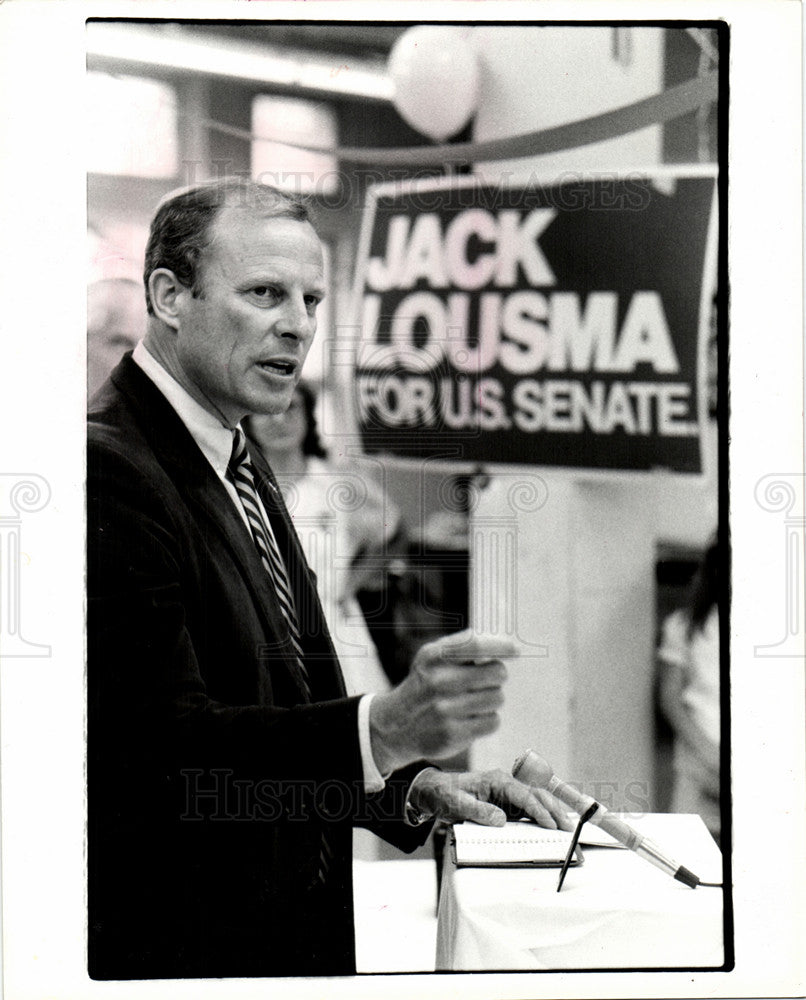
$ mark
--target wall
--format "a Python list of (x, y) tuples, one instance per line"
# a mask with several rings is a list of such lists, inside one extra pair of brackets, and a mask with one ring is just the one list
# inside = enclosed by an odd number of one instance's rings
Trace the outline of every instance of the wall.
[[(479, 766), (508, 766), (526, 747), (534, 747), (553, 763), (555, 770), (617, 808), (652, 808), (656, 798), (654, 784), (653, 655), (655, 642), (654, 579), (656, 545), (661, 539), (700, 545), (717, 524), (716, 439), (713, 427), (709, 441), (710, 477), (694, 482), (658, 475), (623, 482), (540, 468), (523, 469), (524, 489), (542, 481), (542, 496), (531, 510), (511, 510), (512, 479), (498, 474), (480, 497), (474, 517), (475, 544), (473, 570), (477, 628), (492, 620), (479, 614), (483, 605), (497, 604), (499, 628), (514, 604), (519, 637), (529, 654), (512, 664), (502, 728), (474, 747), (473, 764)], [(474, 37), (483, 67), (481, 101), (473, 137), (479, 141), (531, 131), (592, 115), (659, 91), (663, 84), (663, 32), (655, 29), (634, 29), (617, 40), (609, 28), (478, 28)], [(476, 174), (493, 183), (506, 173), (529, 176), (533, 172), (550, 180), (569, 172), (644, 167), (660, 162), (662, 137), (657, 126), (616, 140), (546, 157), (477, 166)], [(490, 571), (495, 536), (514, 531), (513, 568)], [(614, 59), (615, 43), (631, 55), (627, 63)]]
[[(521, 134), (592, 116), (650, 95), (662, 89), (662, 29), (615, 29), (604, 27), (495, 27), (474, 30), (474, 43), (481, 60), (481, 101), (475, 121), (474, 139), (481, 141)], [(660, 160), (662, 139), (660, 127), (650, 127), (609, 142), (580, 147), (571, 154), (561, 152), (529, 160), (506, 160), (477, 165), (474, 172), (489, 179), (536, 170), (553, 174), (622, 165), (647, 165)]]

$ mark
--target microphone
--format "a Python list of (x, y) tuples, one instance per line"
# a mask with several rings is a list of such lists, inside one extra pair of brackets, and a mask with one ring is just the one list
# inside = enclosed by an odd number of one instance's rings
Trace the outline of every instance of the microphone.
[(688, 869), (664, 855), (656, 845), (610, 812), (593, 798), (578, 791), (555, 775), (550, 764), (532, 750), (528, 750), (515, 761), (511, 772), (515, 778), (528, 786), (546, 789), (573, 811), (583, 816), (586, 811), (595, 805), (596, 810), (589, 820), (604, 830), (620, 843), (663, 871), (692, 888), (713, 883), (704, 883)]

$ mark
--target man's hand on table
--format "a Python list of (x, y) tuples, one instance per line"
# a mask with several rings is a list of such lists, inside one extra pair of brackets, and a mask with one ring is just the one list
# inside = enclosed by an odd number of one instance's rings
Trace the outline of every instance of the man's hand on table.
[(409, 802), (416, 812), (424, 816), (456, 822), (467, 820), (486, 826), (502, 826), (508, 819), (531, 818), (541, 826), (572, 831), (575, 827), (560, 802), (546, 790), (529, 788), (502, 769), (479, 772), (443, 772), (431, 767), (419, 773), (411, 786)]

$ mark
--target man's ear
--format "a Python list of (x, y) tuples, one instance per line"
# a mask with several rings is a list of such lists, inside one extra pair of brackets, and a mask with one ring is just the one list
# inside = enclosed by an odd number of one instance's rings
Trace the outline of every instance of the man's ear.
[(191, 294), (190, 290), (178, 280), (173, 272), (166, 268), (157, 268), (150, 274), (148, 287), (153, 310), (156, 316), (168, 326), (174, 329), (178, 329), (180, 317), (181, 300)]

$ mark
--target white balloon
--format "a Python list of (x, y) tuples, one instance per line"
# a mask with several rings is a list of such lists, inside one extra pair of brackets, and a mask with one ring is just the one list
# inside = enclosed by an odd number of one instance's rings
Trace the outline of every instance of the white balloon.
[(436, 141), (442, 141), (463, 128), (476, 110), (479, 87), (479, 70), (476, 54), (462, 30), (448, 26), (433, 26), (421, 25), (409, 29), (397, 40), (390, 54), (388, 68), (395, 85), (394, 104), (400, 114), (412, 127)]

